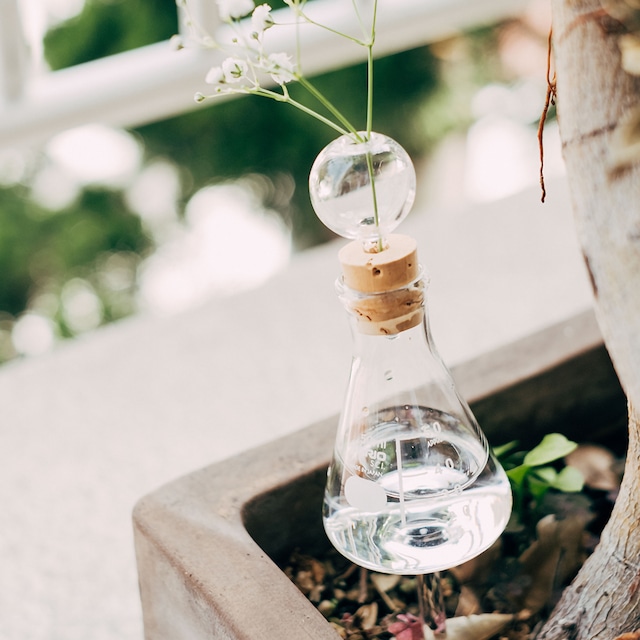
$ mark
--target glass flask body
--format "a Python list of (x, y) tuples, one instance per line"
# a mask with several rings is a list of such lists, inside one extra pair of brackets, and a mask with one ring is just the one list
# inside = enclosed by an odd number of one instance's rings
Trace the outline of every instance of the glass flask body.
[[(323, 508), (324, 529), (333, 545), (352, 562), (379, 572), (410, 575), (436, 572), (463, 563), (488, 548), (501, 535), (511, 513), (511, 493), (508, 479), (493, 454), (468, 405), (457, 392), (453, 379), (434, 348), (424, 307), (424, 282), (421, 277), (399, 290), (378, 294), (362, 294), (338, 284), (339, 294), (350, 315), (354, 347), (351, 373), (328, 475)], [(388, 318), (372, 323), (371, 305)]]

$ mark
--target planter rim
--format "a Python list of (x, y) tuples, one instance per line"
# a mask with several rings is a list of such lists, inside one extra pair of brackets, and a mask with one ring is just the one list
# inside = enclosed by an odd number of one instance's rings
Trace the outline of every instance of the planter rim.
[[(132, 513), (146, 638), (210, 637), (238, 639), (263, 638), (267, 628), (271, 637), (282, 639), (335, 639), (337, 635), (313, 606), (251, 537), (243, 521), (243, 511), (249, 502), (290, 482), (293, 478), (320, 471), (328, 466), (332, 451), (337, 419), (332, 417), (256, 448), (191, 473), (167, 484), (139, 500)], [(472, 403), (547, 371), (575, 357), (602, 346), (602, 338), (591, 310), (511, 344), (457, 365), (452, 371), (461, 394)]]

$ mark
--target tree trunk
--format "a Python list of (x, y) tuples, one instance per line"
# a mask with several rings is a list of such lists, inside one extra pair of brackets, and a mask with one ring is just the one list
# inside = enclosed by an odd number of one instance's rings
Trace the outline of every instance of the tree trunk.
[(565, 590), (559, 603), (537, 638), (541, 640), (612, 640), (623, 633), (640, 631), (640, 505), (638, 500), (640, 445), (638, 434), (640, 423), (637, 415), (630, 420), (630, 441), (628, 453), (628, 461), (620, 494), (609, 522), (594, 553), (587, 561), (569, 588)]
[(611, 140), (616, 126), (630, 107), (640, 103), (640, 80), (622, 71), (618, 42), (622, 26), (605, 13), (601, 0), (553, 0), (554, 53), (557, 76), (558, 119), (579, 238), (595, 296), (596, 313), (606, 345), (629, 402), (629, 447), (624, 479), (616, 505), (598, 547), (567, 590), (539, 636), (543, 640), (611, 640), (623, 633), (640, 631), (640, 232), (640, 163), (616, 172), (611, 169)]

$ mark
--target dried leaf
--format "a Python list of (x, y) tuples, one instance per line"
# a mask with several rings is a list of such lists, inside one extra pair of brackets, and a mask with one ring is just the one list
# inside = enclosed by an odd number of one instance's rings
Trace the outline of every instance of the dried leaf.
[(474, 614), (478, 614), (482, 612), (482, 607), (479, 598), (472, 589), (462, 584), (455, 613), (456, 616), (468, 616)]
[(387, 591), (393, 588), (400, 580), (400, 576), (381, 574), (371, 574), (370, 577), (372, 584), (390, 611), (396, 611), (402, 608), (387, 594)]
[(296, 575), (294, 581), (296, 585), (305, 595), (311, 592), (314, 587), (316, 583), (313, 579), (312, 571), (299, 571)]
[(336, 609), (336, 602), (329, 600), (323, 600), (317, 604), (317, 608), (320, 613), (326, 618), (330, 617), (334, 613)]
[(310, 561), (310, 570), (312, 574), (313, 578), (316, 583), (322, 583), (325, 578), (326, 570), (323, 564), (319, 561), (313, 558)]
[(561, 551), (557, 543), (558, 522), (552, 514), (540, 520), (536, 528), (537, 534), (537, 539), (520, 557), (523, 573), (531, 577), (531, 582), (523, 601), (523, 606), (534, 612), (539, 611), (548, 601), (553, 593), (554, 579)]
[(320, 602), (323, 592), (325, 588), (324, 584), (317, 584), (308, 592), (307, 596), (311, 602), (318, 603)]
[(377, 591), (381, 591), (386, 593), (397, 586), (400, 581), (401, 577), (397, 575), (385, 574), (372, 573), (370, 577), (373, 584)]
[(502, 539), (498, 538), (492, 546), (480, 555), (460, 565), (449, 570), (461, 584), (473, 583), (474, 584), (482, 584), (486, 582), (495, 564), (501, 556), (502, 552)]
[(567, 464), (580, 470), (583, 474), (585, 485), (595, 489), (610, 491), (619, 489), (620, 480), (618, 476), (613, 470), (616, 460), (612, 452), (608, 449), (604, 447), (596, 445), (581, 445), (573, 452), (566, 459)]
[(360, 589), (359, 585), (356, 585), (350, 589), (346, 591), (345, 596), (348, 599), (355, 602), (360, 602)]
[[(448, 619), (446, 623), (446, 640), (486, 640), (496, 634), (508, 624), (514, 620), (514, 616), (510, 614), (492, 613), (482, 614), (458, 617)], [(437, 636), (429, 629), (425, 627), (425, 640), (435, 640)]]
[(376, 602), (371, 602), (373, 603), (363, 605), (356, 611), (355, 615), (360, 621), (360, 627), (365, 630), (369, 630), (375, 626), (377, 622), (378, 612), (378, 606)]
[(340, 638), (345, 639), (347, 638), (347, 632), (345, 628), (341, 625), (334, 622), (330, 622), (330, 624), (333, 629), (338, 635)]
[(556, 586), (567, 579), (581, 563), (583, 534), (588, 520), (588, 516), (576, 514), (559, 521), (552, 514), (540, 520), (536, 528), (537, 540), (519, 557), (523, 573), (530, 577), (531, 581), (522, 601), (522, 606), (533, 612), (537, 612), (550, 602)]
[(559, 521), (558, 536), (558, 544), (561, 550), (561, 556), (557, 571), (557, 579), (560, 584), (566, 583), (569, 579), (573, 578), (584, 561), (584, 550), (583, 546), (584, 542), (586, 528), (591, 519), (591, 515), (584, 513), (578, 513)]

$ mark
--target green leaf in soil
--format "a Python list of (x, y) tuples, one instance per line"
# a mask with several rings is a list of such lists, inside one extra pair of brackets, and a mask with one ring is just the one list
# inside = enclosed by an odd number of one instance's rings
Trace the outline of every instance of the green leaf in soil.
[(552, 485), (552, 487), (563, 492), (578, 492), (582, 491), (584, 484), (584, 477), (581, 471), (576, 468), (571, 466), (566, 466), (557, 475)]
[(527, 465), (520, 465), (506, 471), (508, 477), (517, 487), (522, 486), (524, 479), (530, 471), (531, 467)]
[(577, 447), (577, 443), (568, 440), (563, 434), (553, 433), (545, 436), (538, 446), (537, 446), (525, 455), (524, 464), (530, 466), (540, 466), (559, 459), (569, 454)]
[(511, 451), (518, 445), (518, 441), (514, 440), (505, 444), (493, 447), (493, 453), (498, 459), (502, 457), (507, 453)]
[(529, 491), (533, 498), (538, 501), (543, 497), (550, 487), (554, 486), (555, 481), (558, 474), (553, 467), (540, 467), (527, 477)]

